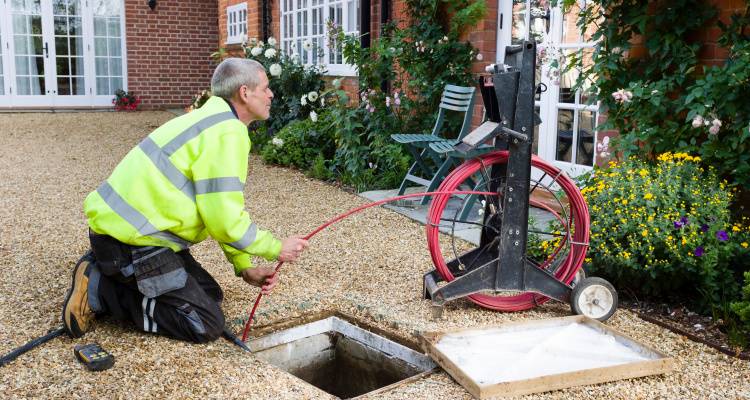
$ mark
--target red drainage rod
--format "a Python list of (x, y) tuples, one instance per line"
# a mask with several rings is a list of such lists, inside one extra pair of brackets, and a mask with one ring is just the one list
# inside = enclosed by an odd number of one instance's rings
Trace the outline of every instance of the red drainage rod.
[[(357, 207), (337, 216), (321, 225), (303, 238), (308, 240), (321, 231), (331, 225), (353, 214), (372, 207), (408, 198), (417, 197), (439, 195), (452, 195), (467, 194), (482, 195), (497, 196), (497, 192), (475, 191), (437, 191), (433, 192), (423, 192), (404, 195), (373, 202)], [(247, 338), (253, 318), (262, 297), (264, 293), (260, 292), (255, 301), (244, 328), (242, 338), (242, 342), (246, 342)], [(279, 262), (275, 268), (274, 276), (279, 270), (284, 262)]]

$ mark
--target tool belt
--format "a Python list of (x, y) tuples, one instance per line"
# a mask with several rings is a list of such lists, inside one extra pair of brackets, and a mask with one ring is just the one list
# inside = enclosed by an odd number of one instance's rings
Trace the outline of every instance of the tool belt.
[(186, 283), (187, 275), (182, 258), (169, 248), (153, 246), (142, 247), (125, 244), (107, 235), (101, 235), (90, 231), (89, 236), (94, 254), (101, 273), (120, 282), (136, 286), (140, 293), (149, 298), (153, 298), (171, 291), (183, 288)]

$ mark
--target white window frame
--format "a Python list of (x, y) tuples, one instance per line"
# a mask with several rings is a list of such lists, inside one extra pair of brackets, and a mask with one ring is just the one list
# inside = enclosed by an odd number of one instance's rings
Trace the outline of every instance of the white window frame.
[[(347, 35), (353, 34), (358, 35), (360, 31), (360, 0), (280, 0), (280, 49), (292, 55), (298, 55), (304, 65), (322, 65), (326, 67), (326, 75), (333, 76), (357, 76), (356, 66), (347, 63), (343, 58), (341, 63), (331, 63), (332, 55), (328, 45), (329, 40), (327, 29), (327, 23), (331, 18), (330, 7), (341, 5), (341, 21), (337, 21)], [(301, 44), (306, 40), (313, 40), (323, 43), (317, 45), (323, 52), (323, 57), (313, 61), (313, 55), (302, 51)], [(350, 22), (350, 13), (356, 20)], [(318, 20), (322, 10), (322, 22)], [(292, 43), (296, 44), (295, 48), (290, 47)], [(354, 10), (349, 9), (353, 4)], [(322, 34), (319, 30), (322, 25)]]
[(237, 4), (227, 7), (226, 12), (226, 17), (227, 35), (226, 44), (238, 44), (243, 42), (247, 37), (247, 2)]

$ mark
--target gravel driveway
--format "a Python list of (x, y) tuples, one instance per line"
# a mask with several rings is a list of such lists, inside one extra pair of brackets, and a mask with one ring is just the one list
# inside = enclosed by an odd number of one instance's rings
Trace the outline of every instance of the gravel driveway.
[[(174, 116), (165, 112), (141, 112), (133, 113), (58, 113), (0, 114), (0, 222), (0, 355), (59, 325), (61, 303), (69, 285), (71, 267), (88, 246), (82, 202), (87, 193), (97, 187), (127, 151), (154, 128)], [(380, 207), (351, 217), (314, 237), (311, 248), (296, 264), (284, 265), (279, 287), (261, 303), (257, 316), (256, 334), (266, 326), (322, 313), (341, 312), (379, 328), (406, 343), (413, 343), (418, 332), (570, 315), (568, 305), (548, 304), (528, 312), (509, 314), (487, 311), (462, 300), (448, 305), (443, 320), (433, 322), (428, 301), (421, 300), (421, 277), (431, 266), (422, 226)], [(325, 398), (332, 397), (222, 340), (203, 345), (194, 345), (146, 334), (106, 319), (82, 340), (57, 339), (27, 354), (0, 370), (0, 398), (237, 398), (270, 399)], [(723, 399), (750, 398), (750, 365), (639, 319), (633, 313), (618, 310), (609, 325), (677, 359), (675, 372), (665, 375), (576, 388), (527, 397), (549, 399)], [(279, 235), (305, 234), (335, 215), (365, 202), (360, 198), (294, 171), (266, 166), (252, 156), (246, 194), (248, 211), (257, 224)], [(224, 310), (231, 328), (237, 333), (258, 291), (234, 276), (216, 243), (208, 241), (194, 247), (193, 254), (216, 278), (225, 290)], [(469, 399), (469, 394), (443, 371), (374, 397), (390, 399)], [(73, 345), (97, 341), (116, 356), (115, 368), (99, 373), (87, 373), (73, 356)]]

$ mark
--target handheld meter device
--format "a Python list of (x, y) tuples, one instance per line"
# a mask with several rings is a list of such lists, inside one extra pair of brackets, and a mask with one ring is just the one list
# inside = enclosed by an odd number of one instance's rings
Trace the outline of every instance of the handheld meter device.
[(79, 360), (84, 364), (87, 369), (94, 371), (100, 371), (108, 369), (112, 367), (114, 363), (114, 357), (99, 345), (95, 343), (91, 344), (79, 345), (74, 346), (74, 353)]

